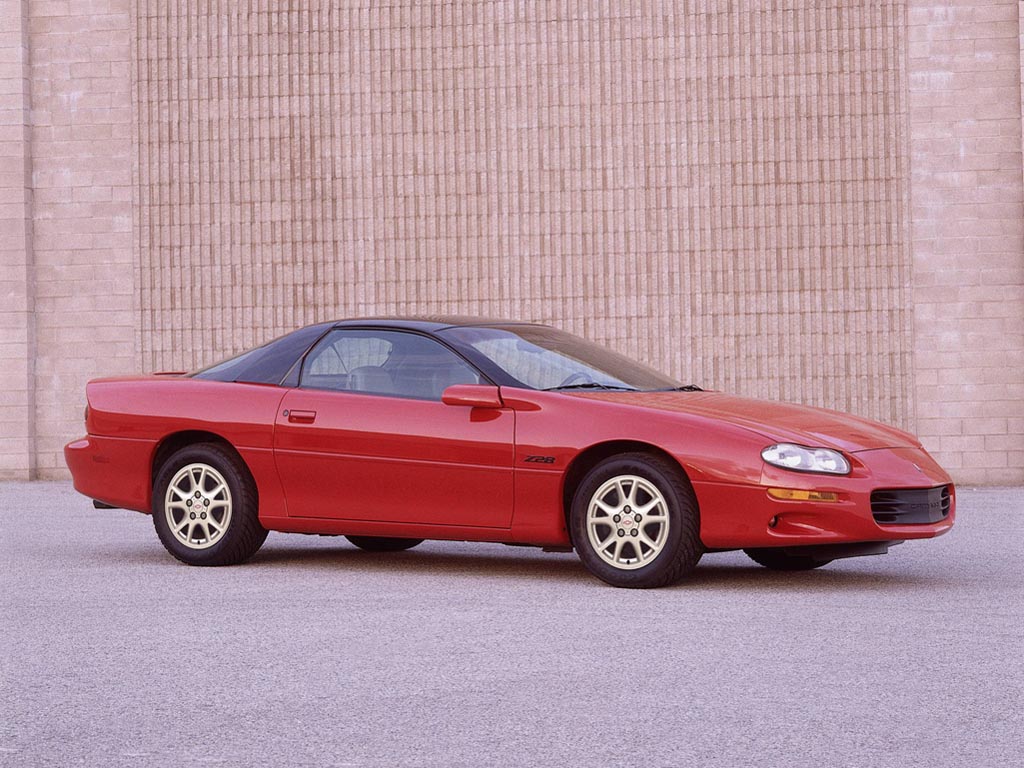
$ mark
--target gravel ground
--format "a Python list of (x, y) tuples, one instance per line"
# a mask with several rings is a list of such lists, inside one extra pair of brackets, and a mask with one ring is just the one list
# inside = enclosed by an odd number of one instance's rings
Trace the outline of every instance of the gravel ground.
[(573, 555), (478, 544), (431, 542), (407, 553), (376, 555), (356, 550), (341, 539), (273, 534), (249, 565), (203, 570), (177, 564), (159, 546), (149, 517), (126, 511), (97, 511), (65, 483), (0, 484), (2, 519), (0, 765), (175, 766), (530, 766), (929, 766), (1013, 766), (1024, 753), (1024, 543), (1024, 489), (961, 490), (958, 527), (942, 539), (901, 545), (886, 556), (839, 561), (820, 571), (798, 574), (769, 573), (737, 553), (708, 555), (691, 579), (675, 588), (652, 591), (612, 590), (589, 577)]

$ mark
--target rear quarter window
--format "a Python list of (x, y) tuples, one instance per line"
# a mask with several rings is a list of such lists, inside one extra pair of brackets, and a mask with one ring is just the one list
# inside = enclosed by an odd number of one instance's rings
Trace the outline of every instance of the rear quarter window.
[(298, 360), (315, 341), (320, 338), (330, 325), (322, 324), (300, 329), (280, 337), (266, 344), (191, 374), (193, 378), (209, 380), (266, 384), (280, 384)]

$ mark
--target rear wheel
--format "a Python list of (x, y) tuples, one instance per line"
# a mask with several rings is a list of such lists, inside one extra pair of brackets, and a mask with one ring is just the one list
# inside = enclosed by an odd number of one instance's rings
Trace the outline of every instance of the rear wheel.
[(757, 563), (769, 569), (783, 571), (800, 571), (811, 570), (829, 564), (832, 559), (816, 559), (806, 555), (788, 553), (784, 548), (758, 548), (743, 550), (745, 554)]
[(363, 536), (346, 536), (345, 538), (351, 543), (357, 547), (364, 550), (374, 552), (390, 552), (401, 551), (413, 548), (423, 542), (423, 539), (398, 538)]
[(165, 547), (175, 558), (192, 565), (215, 566), (236, 564), (245, 561), (259, 550), (268, 533), (259, 523), (257, 494), (255, 484), (247, 468), (233, 452), (216, 443), (202, 443), (182, 448), (169, 457), (158, 472), (153, 491), (153, 520), (158, 536)]
[(677, 466), (658, 456), (641, 453), (628, 453), (606, 459), (593, 468), (585, 477), (575, 493), (570, 514), (570, 527), (575, 548), (587, 569), (597, 577), (614, 586), (632, 588), (651, 588), (673, 584), (694, 569), (703, 552), (699, 536), (699, 514), (696, 498), (686, 477)]

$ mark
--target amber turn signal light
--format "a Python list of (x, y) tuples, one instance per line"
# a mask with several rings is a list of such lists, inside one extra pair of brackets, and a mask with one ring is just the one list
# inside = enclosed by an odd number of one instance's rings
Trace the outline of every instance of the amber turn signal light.
[(776, 488), (769, 488), (767, 492), (770, 497), (781, 500), (802, 501), (831, 502), (839, 502), (839, 494), (835, 492)]

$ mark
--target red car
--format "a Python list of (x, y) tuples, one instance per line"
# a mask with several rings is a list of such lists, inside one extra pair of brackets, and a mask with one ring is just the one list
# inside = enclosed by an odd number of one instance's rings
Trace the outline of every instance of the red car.
[(160, 540), (176, 559), (195, 565), (240, 564), (258, 551), (269, 531), (345, 535), (355, 546), (374, 551), (406, 550), (426, 539), (485, 541), (576, 551), (586, 567), (601, 580), (620, 587), (656, 587), (674, 583), (693, 569), (704, 552), (742, 549), (759, 564), (779, 570), (809, 570), (838, 558), (885, 553), (892, 544), (944, 534), (954, 523), (955, 494), (951, 480), (911, 434), (863, 418), (810, 407), (740, 398), (685, 385), (590, 342), (544, 325), (459, 318), (349, 320), (308, 326), (197, 373), (94, 380), (87, 385), (86, 436), (67, 445), (64, 452), (77, 489), (101, 508), (121, 507), (151, 514)]

